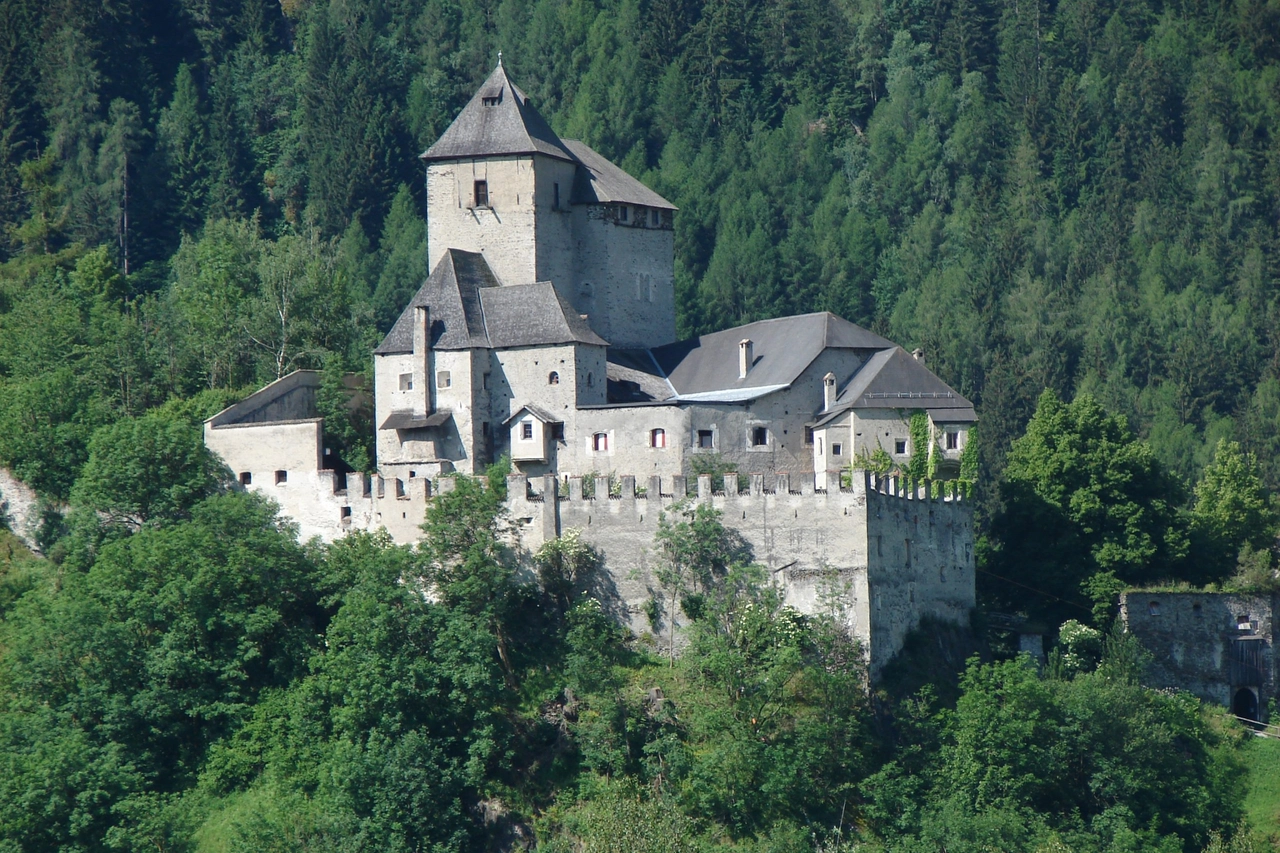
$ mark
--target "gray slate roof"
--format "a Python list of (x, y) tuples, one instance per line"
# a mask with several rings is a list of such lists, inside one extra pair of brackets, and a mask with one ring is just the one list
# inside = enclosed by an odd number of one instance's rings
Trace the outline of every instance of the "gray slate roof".
[(545, 410), (531, 404), (522, 404), (508, 419), (503, 422), (503, 426), (507, 426), (527, 413), (531, 415), (540, 421), (545, 424), (554, 424), (563, 423), (563, 419), (549, 413)]
[(415, 308), (426, 305), (429, 313), (431, 349), (458, 350), (476, 348), (503, 348), (576, 342), (604, 346), (608, 346), (570, 306), (549, 282), (502, 287), (481, 254), (449, 248), (374, 353), (381, 355), (412, 352)]
[[(757, 322), (657, 348), (652, 352), (660, 368), (681, 398), (694, 395), (727, 394), (735, 400), (749, 399), (788, 386), (827, 348), (878, 350), (894, 348), (895, 344), (827, 311)], [(738, 343), (745, 338), (753, 341), (753, 365), (744, 379), (738, 377)]]
[(580, 141), (565, 139), (561, 142), (573, 155), (580, 165), (576, 175), (571, 200), (572, 204), (625, 203), (675, 211), (676, 207), (657, 193)]
[[(503, 67), (499, 65), (476, 93), (441, 137), (420, 156), (427, 161), (501, 155), (542, 154), (573, 162), (574, 158), (522, 91), (510, 82)], [(496, 103), (485, 103), (496, 99)]]
[(976, 421), (976, 415), (972, 402), (956, 392), (919, 361), (899, 347), (894, 346), (875, 354), (860, 368), (839, 395), (830, 412), (818, 421), (820, 425), (851, 409), (920, 409), (928, 411), (935, 421), (960, 423)]

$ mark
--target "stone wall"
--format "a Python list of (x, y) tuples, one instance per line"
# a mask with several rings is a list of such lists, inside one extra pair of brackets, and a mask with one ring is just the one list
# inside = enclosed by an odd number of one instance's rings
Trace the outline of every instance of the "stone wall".
[(580, 529), (583, 540), (599, 550), (609, 571), (596, 595), (639, 636), (650, 635), (658, 648), (668, 648), (670, 627), (683, 628), (684, 614), (665, 612), (658, 625), (651, 625), (645, 611), (650, 600), (658, 600), (668, 612), (671, 605), (655, 576), (663, 557), (654, 544), (660, 518), (686, 498), (708, 503), (721, 512), (724, 526), (741, 535), (789, 603), (803, 613), (832, 612), (862, 641), (874, 676), (898, 652), (907, 633), (926, 615), (964, 624), (975, 605), (972, 520), (970, 506), (958, 499), (930, 499), (895, 480), (876, 480), (859, 471), (845, 488), (817, 489), (813, 476), (749, 477), (749, 487), (740, 493), (736, 473), (717, 483), (711, 476), (697, 477), (695, 495), (687, 496), (690, 483), (684, 477), (650, 478), (639, 494), (635, 477), (618, 477), (613, 495), (608, 477), (598, 477), (587, 491), (580, 477), (568, 478), (568, 497), (560, 497), (553, 477), (532, 480), (513, 474), (508, 483), (510, 511), (524, 548), (531, 553), (547, 540), (571, 528)]
[[(1153, 655), (1146, 675), (1152, 687), (1183, 689), (1203, 699), (1231, 708), (1241, 689), (1254, 690), (1260, 713), (1265, 713), (1267, 700), (1276, 696), (1276, 663), (1273, 646), (1277, 603), (1276, 596), (1215, 593), (1129, 591), (1120, 596), (1120, 616), (1126, 628)], [(1239, 644), (1256, 644), (1261, 667), (1251, 678), (1234, 661)]]

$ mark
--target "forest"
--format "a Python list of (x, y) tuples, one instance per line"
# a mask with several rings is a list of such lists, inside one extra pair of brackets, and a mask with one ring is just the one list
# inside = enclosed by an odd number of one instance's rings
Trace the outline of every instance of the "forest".
[[(0, 528), (0, 851), (394, 850), (1163, 851), (1252, 853), (1280, 826), (1248, 823), (1247, 766), (1264, 750), (1219, 711), (1141, 685), (1143, 650), (1112, 629), (1115, 593), (1129, 584), (1274, 591), (1280, 446), (1280, 1), (1266, 0), (283, 0), (5, 0), (0, 3), (0, 463), (43, 496), (38, 557)], [(417, 549), (356, 535), (330, 546), (301, 542), (270, 506), (231, 489), (200, 441), (199, 421), (258, 386), (301, 366), (324, 370), (326, 429), (355, 469), (372, 462), (336, 393), (343, 373), (368, 371), (372, 348), (425, 276), (422, 152), (497, 64), (497, 53), (559, 134), (586, 142), (674, 202), (679, 332), (690, 335), (789, 313), (830, 310), (912, 349), (979, 408), (979, 595), (984, 610), (1023, 614), (1060, 638), (1043, 672), (1014, 656), (978, 615), (946, 660), (904, 660), (897, 676), (868, 694), (858, 653), (830, 619), (800, 619), (774, 599), (747, 558), (689, 544), (719, 542), (716, 518), (672, 518), (662, 549), (712, 579), (684, 657), (660, 660), (602, 616), (580, 585), (594, 558), (570, 540), (538, 556), (539, 583), (520, 583), (501, 541), (500, 489), (471, 480), (433, 508)]]

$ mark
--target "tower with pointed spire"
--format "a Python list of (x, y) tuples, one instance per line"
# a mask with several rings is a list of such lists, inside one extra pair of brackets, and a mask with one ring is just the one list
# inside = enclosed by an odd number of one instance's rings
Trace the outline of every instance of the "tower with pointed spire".
[(673, 205), (580, 141), (561, 139), (518, 87), (511, 82), (501, 61), (444, 134), (421, 155), (427, 166), (428, 263), (433, 270), (450, 249), (480, 253), (503, 286), (549, 281), (602, 338), (618, 348), (644, 348), (675, 341)]

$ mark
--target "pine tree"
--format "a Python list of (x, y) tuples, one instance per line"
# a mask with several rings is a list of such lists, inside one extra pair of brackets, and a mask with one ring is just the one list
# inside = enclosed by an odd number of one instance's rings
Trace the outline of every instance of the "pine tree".
[(376, 324), (381, 331), (387, 331), (427, 276), (426, 241), (426, 223), (418, 212), (416, 202), (408, 186), (402, 183), (385, 222), (380, 244), (380, 250), (385, 260), (373, 298)]
[(139, 109), (135, 103), (122, 99), (111, 102), (105, 134), (99, 150), (98, 167), (99, 190), (111, 210), (117, 244), (123, 272), (127, 276), (130, 271), (130, 191), (131, 169), (136, 171), (136, 158), (145, 134)]
[(169, 173), (168, 184), (173, 206), (173, 222), (183, 234), (192, 234), (204, 222), (204, 211), (209, 189), (208, 159), (210, 155), (209, 136), (199, 90), (190, 66), (184, 63), (180, 66), (175, 80), (174, 93), (169, 105), (161, 114), (157, 128), (160, 149)]

